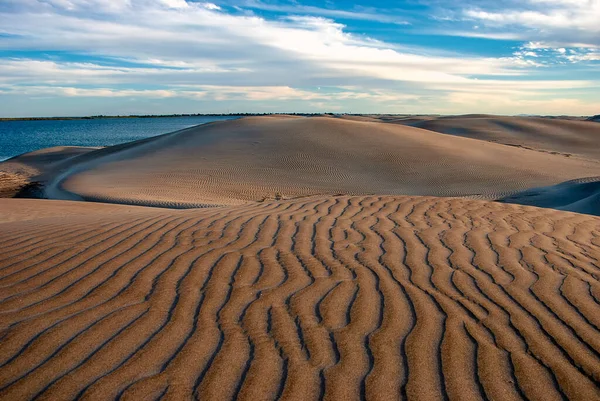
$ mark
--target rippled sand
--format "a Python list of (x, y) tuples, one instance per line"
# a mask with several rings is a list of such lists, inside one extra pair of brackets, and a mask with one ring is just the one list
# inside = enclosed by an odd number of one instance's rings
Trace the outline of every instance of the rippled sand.
[[(183, 210), (64, 200), (0, 199), (0, 399), (179, 400), (185, 399), (302, 400), (444, 400), (600, 400), (600, 217), (549, 209), (456, 197), (383, 195), (398, 190), (492, 197), (528, 186), (549, 185), (593, 172), (597, 162), (425, 131), (388, 122), (345, 121), (331, 118), (299, 119), (262, 118), (214, 124), (118, 147), (95, 150), (64, 148), (13, 159), (8, 166), (46, 179), (46, 189), (57, 196), (149, 205), (184, 207), (207, 205), (215, 207)], [(549, 201), (554, 189), (534, 195), (518, 194), (512, 196)], [(578, 180), (568, 185), (585, 185), (595, 180)]]

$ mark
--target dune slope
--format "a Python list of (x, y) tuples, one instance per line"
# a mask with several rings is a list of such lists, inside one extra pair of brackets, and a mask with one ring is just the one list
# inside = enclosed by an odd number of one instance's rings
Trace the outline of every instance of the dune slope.
[(456, 196), (473, 195), (488, 198), (495, 198), (532, 187), (550, 185), (576, 178), (600, 175), (600, 161), (585, 160), (501, 145), (484, 141), (445, 135), (426, 130), (387, 123), (352, 121), (330, 118), (288, 118), (266, 117), (210, 124), (135, 143), (98, 150), (69, 160), (50, 173), (48, 194), (51, 198), (96, 200), (105, 202), (174, 207), (189, 207), (238, 204), (266, 199), (339, 194), (361, 195), (374, 194)]
[(47, 148), (17, 156), (0, 163), (0, 198), (25, 197), (30, 197), (33, 191), (31, 187), (35, 188), (38, 179), (42, 181), (46, 179), (45, 175), (59, 170), (62, 164), (79, 156), (92, 152), (99, 148), (85, 147), (60, 146), (60, 147)]
[(557, 209), (600, 216), (600, 177), (591, 177), (584, 179), (572, 180), (553, 186), (529, 189), (500, 199), (501, 202), (512, 203)]
[(58, 168), (64, 163), (77, 157), (90, 153), (100, 148), (88, 147), (61, 146), (57, 147), (47, 148), (23, 154), (4, 161), (0, 163), (2, 171), (28, 178), (39, 176), (49, 171), (52, 171)]
[(410, 117), (391, 120), (386, 121), (425, 129), (446, 134), (495, 142), (507, 145), (517, 146), (542, 152), (554, 153), (569, 157), (576, 156), (600, 161), (600, 125), (590, 121), (573, 120), (553, 118), (477, 115), (464, 115), (466, 116), (422, 117)]
[(374, 197), (316, 197), (214, 209), (174, 210), (33, 200), (0, 200), (0, 362), (0, 399), (189, 399), (319, 399), (520, 400), (600, 400), (600, 218), (552, 210), (457, 198)]

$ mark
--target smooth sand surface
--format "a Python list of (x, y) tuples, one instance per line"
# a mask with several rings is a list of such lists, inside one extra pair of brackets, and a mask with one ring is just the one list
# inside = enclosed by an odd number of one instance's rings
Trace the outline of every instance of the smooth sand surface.
[(403, 398), (419, 400), (599, 400), (600, 396), (600, 218), (553, 210), (466, 199), (423, 197), (335, 197), (327, 196), (213, 209), (181, 210), (40, 200), (0, 199), (0, 375), (0, 399), (178, 400), (187, 399), (389, 400)]
[(529, 189), (500, 199), (502, 202), (536, 206), (596, 215), (600, 216), (600, 177), (588, 177), (590, 178), (573, 180), (553, 186)]
[(27, 177), (21, 175), (8, 173), (0, 171), (0, 198), (11, 198), (16, 196), (25, 185), (29, 182)]
[(600, 175), (600, 160), (590, 160), (541, 152), (479, 140), (442, 134), (427, 130), (390, 123), (355, 121), (325, 117), (301, 118), (255, 117), (227, 122), (213, 123), (167, 135), (99, 150), (71, 158), (46, 172), (47, 193), (50, 198), (67, 199), (82, 199), (106, 202), (181, 208), (188, 207), (241, 204), (259, 200), (319, 195), (366, 195), (370, 194), (456, 196), (471, 196), (494, 199), (534, 187), (547, 186), (573, 179)]
[(95, 151), (100, 148), (88, 147), (61, 146), (59, 147), (48, 148), (20, 155), (7, 160), (0, 163), (0, 198), (7, 198), (18, 197), (31, 182), (44, 181), (54, 177), (64, 163), (68, 167), (68, 162), (79, 156)]
[(14, 157), (0, 163), (1, 171), (28, 178), (38, 176), (46, 172), (59, 168), (61, 164), (79, 156), (84, 155), (100, 148), (88, 147), (62, 146), (38, 150)]
[(600, 124), (588, 121), (554, 118), (477, 115), (465, 115), (467, 116), (417, 117), (412, 117), (393, 119), (384, 119), (384, 121), (407, 125), (447, 134), (495, 142), (508, 145), (517, 146), (542, 152), (556, 153), (568, 157), (577, 157), (600, 160)]

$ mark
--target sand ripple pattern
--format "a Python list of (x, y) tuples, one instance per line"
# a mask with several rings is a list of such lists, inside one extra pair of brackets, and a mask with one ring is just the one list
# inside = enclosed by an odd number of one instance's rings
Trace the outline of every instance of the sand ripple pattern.
[(319, 197), (225, 208), (177, 211), (130, 208), (124, 213), (62, 216), (3, 223), (0, 227), (0, 399), (212, 400), (217, 399), (270, 400), (278, 399), (553, 400), (600, 400), (600, 218), (556, 211), (472, 200), (422, 197)]

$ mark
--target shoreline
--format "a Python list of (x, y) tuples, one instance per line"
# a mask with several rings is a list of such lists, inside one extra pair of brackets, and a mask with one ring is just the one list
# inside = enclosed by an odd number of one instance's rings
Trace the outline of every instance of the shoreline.
[[(428, 113), (421, 114), (387, 113), (383, 114), (371, 113), (346, 113), (342, 112), (338, 113), (323, 112), (315, 113), (297, 113), (276, 112), (272, 113), (207, 113), (187, 114), (141, 115), (106, 115), (84, 116), (63, 116), (41, 117), (0, 117), (0, 122), (21, 121), (56, 121), (114, 119), (133, 119), (164, 118), (199, 117), (249, 117), (272, 116), (286, 116), (284, 115), (309, 117), (322, 116), (345, 116), (366, 117), (371, 116), (380, 117), (384, 116), (397, 117), (456, 117), (456, 115), (428, 114)], [(550, 119), (559, 119), (594, 122), (599, 121), (598, 116), (551, 115), (494, 115), (505, 117), (534, 117)], [(466, 117), (471, 115), (461, 115)]]
[(240, 117), (245, 115), (239, 114), (175, 114), (171, 115), (138, 115), (116, 116), (106, 116), (102, 115), (94, 116), (84, 116), (80, 117), (74, 116), (44, 117), (8, 117), (0, 118), (0, 122), (19, 121), (71, 121), (109, 119), (130, 119), (167, 118), (196, 117)]
[[(199, 113), (197, 114), (176, 114), (154, 115), (107, 115), (85, 116), (64, 116), (42, 117), (0, 117), (0, 122), (19, 121), (65, 121), (76, 120), (74, 121), (85, 120), (112, 119), (135, 119), (164, 118), (200, 117), (245, 117), (268, 116), (293, 115), (296, 116), (309, 116), (332, 115), (335, 113), (221, 113), (206, 113), (208, 114)], [(351, 114), (343, 113), (339, 115), (348, 115), (361, 116), (361, 114)], [(398, 114), (398, 116), (403, 115), (405, 114)], [(389, 115), (393, 114), (385, 114)]]

